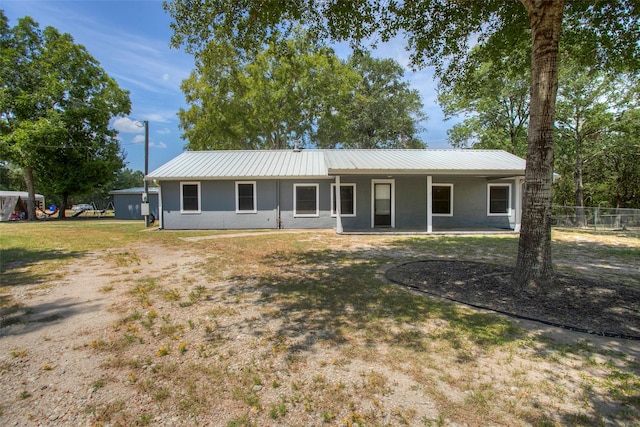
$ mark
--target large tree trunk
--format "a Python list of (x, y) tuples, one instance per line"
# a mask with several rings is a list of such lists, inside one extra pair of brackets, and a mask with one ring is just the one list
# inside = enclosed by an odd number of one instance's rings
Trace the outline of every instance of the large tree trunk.
[(558, 83), (558, 50), (564, 4), (564, 0), (521, 0), (529, 13), (532, 39), (532, 78), (530, 98), (530, 116), (528, 134), (527, 165), (525, 175), (525, 185), (522, 220), (517, 261), (514, 277), (517, 286), (523, 291), (536, 293), (548, 291), (553, 281), (553, 271), (551, 253), (551, 214), (555, 108)]
[(24, 178), (28, 193), (27, 208), (27, 219), (30, 221), (36, 220), (35, 201), (35, 189), (33, 173), (33, 169), (30, 167), (26, 167), (24, 170)]
[(59, 219), (65, 219), (66, 217), (66, 211), (68, 204), (69, 193), (63, 193), (62, 196), (61, 207), (60, 205), (58, 216)]

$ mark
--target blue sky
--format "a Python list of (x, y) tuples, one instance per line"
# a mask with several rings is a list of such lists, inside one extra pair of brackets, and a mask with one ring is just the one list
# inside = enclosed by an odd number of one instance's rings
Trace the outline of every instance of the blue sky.
[[(116, 119), (112, 124), (120, 133), (121, 144), (126, 153), (127, 166), (135, 170), (144, 170), (144, 129), (136, 124), (148, 119), (150, 131), (149, 171), (153, 170), (182, 152), (185, 141), (181, 139), (177, 112), (186, 106), (180, 85), (193, 68), (193, 58), (181, 50), (171, 49), (168, 44), (172, 33), (169, 27), (171, 19), (163, 10), (161, 0), (78, 0), (72, 1), (0, 0), (0, 5), (9, 19), (9, 24), (12, 28), (20, 17), (31, 16), (41, 27), (52, 26), (63, 32), (71, 34), (76, 42), (85, 46), (91, 55), (98, 60), (107, 73), (117, 81), (120, 87), (130, 91), (132, 110), (128, 117)], [(430, 148), (450, 148), (446, 141), (446, 129), (454, 123), (443, 121), (443, 114), (436, 101), (436, 84), (429, 69), (413, 72), (407, 66), (409, 56), (399, 39), (379, 47), (372, 53), (376, 56), (393, 58), (406, 68), (405, 77), (421, 94), (425, 112), (430, 118), (421, 125), (427, 130), (420, 135)], [(350, 51), (338, 45), (335, 51), (345, 58)]]

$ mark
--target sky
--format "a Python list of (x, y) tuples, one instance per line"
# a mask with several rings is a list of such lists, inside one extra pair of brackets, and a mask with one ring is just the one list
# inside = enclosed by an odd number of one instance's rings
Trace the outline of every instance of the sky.
[[(149, 173), (183, 152), (186, 141), (182, 139), (177, 112), (188, 107), (180, 87), (181, 82), (188, 77), (194, 66), (193, 57), (182, 50), (170, 48), (169, 43), (172, 32), (170, 28), (171, 18), (163, 9), (161, 0), (74, 0), (0, 0), (0, 6), (9, 20), (9, 27), (15, 26), (19, 18), (30, 16), (42, 27), (51, 26), (63, 33), (69, 33), (77, 43), (83, 45), (120, 87), (129, 91), (132, 104), (131, 115), (112, 120), (112, 126), (119, 131), (121, 145), (126, 154), (127, 168), (144, 171), (144, 134), (143, 121), (149, 121)], [(455, 122), (445, 122), (442, 111), (436, 101), (436, 82), (433, 78), (433, 71), (429, 68), (414, 72), (408, 66), (409, 54), (404, 49), (402, 40), (395, 40), (379, 46), (371, 53), (375, 56), (394, 59), (405, 68), (405, 78), (413, 89), (417, 89), (421, 95), (425, 113), (430, 119), (420, 124), (424, 129), (420, 136), (429, 148), (451, 148), (446, 141), (446, 131)], [(345, 59), (351, 52), (342, 44), (335, 46), (336, 53)]]

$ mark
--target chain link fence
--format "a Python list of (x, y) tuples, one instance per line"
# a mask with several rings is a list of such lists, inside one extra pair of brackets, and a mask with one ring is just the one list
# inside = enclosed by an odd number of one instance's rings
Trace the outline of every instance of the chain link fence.
[(597, 207), (557, 206), (552, 206), (552, 225), (560, 227), (618, 231), (629, 230), (640, 230), (640, 209)]

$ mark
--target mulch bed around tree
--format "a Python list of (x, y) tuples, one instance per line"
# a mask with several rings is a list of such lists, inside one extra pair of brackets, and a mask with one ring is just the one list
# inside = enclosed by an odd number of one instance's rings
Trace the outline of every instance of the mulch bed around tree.
[(640, 339), (640, 289), (620, 284), (598, 282), (592, 280), (563, 275), (556, 275), (554, 288), (547, 295), (535, 295), (525, 292), (517, 292), (512, 285), (511, 276), (514, 268), (476, 262), (441, 260), (427, 260), (407, 263), (388, 269), (385, 274), (386, 278), (394, 282), (437, 296), (474, 306), (512, 315), (594, 334), (632, 339)]

